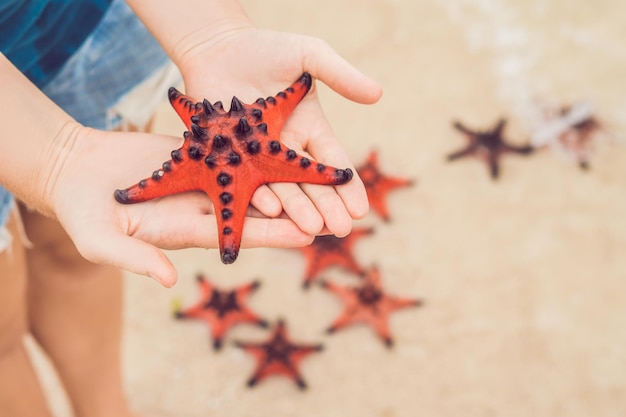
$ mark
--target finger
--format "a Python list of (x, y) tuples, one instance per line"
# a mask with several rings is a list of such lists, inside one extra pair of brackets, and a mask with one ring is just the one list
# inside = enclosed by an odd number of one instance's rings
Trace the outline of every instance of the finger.
[(274, 183), (269, 185), (270, 188), (281, 201), (284, 211), (303, 232), (314, 235), (318, 233), (322, 228), (324, 224), (323, 218), (314, 204), (304, 192), (298, 184), (290, 183)]
[[(140, 204), (121, 206), (122, 213), (120, 222), (133, 237), (145, 241), (162, 249), (174, 250), (194, 247), (217, 248), (219, 244), (217, 221), (212, 205), (205, 194), (197, 192), (173, 195)], [(249, 207), (246, 213), (242, 238), (244, 247), (258, 247), (262, 246), (279, 247), (305, 245), (311, 238), (311, 233), (305, 233), (289, 218), (276, 219), (268, 218), (253, 207)], [(281, 216), (282, 210), (276, 215)]]
[(303, 43), (304, 69), (323, 82), (335, 91), (350, 100), (364, 104), (372, 104), (378, 101), (382, 95), (382, 89), (379, 84), (362, 73), (334, 51), (327, 43), (319, 39), (313, 38), (304, 38)]
[[(341, 237), (346, 236), (352, 229), (353, 218), (348, 211), (342, 199), (338, 194), (334, 187), (306, 184), (301, 184), (302, 189), (313, 203), (322, 217), (325, 226), (331, 234)], [(316, 233), (320, 234), (321, 229)]]
[[(246, 217), (244, 223), (241, 246), (243, 248), (268, 247), (279, 248), (304, 246), (310, 243), (314, 236), (301, 230), (293, 220), (286, 218), (266, 218)], [(192, 247), (213, 248), (219, 247), (219, 237), (217, 233), (217, 223), (214, 215), (201, 215), (196, 219), (189, 217), (189, 221), (178, 224), (175, 233), (179, 236), (175, 241), (173, 236), (165, 241), (170, 243), (166, 249), (183, 249)], [(166, 237), (168, 232), (164, 231)]]
[(254, 193), (251, 199), (251, 205), (264, 215), (270, 217), (276, 217), (282, 213), (283, 209), (280, 199), (276, 196), (272, 190), (265, 185), (261, 185)]
[[(72, 238), (84, 258), (95, 263), (106, 263), (137, 274), (151, 277), (166, 287), (172, 287), (177, 282), (177, 272), (170, 261), (163, 252), (154, 246), (143, 241), (106, 228), (90, 228), (90, 236), (85, 238), (81, 235)], [(93, 240), (93, 235), (99, 237)]]
[(300, 247), (308, 245), (312, 242), (315, 236), (301, 230), (293, 220), (281, 218), (266, 219), (252, 218), (246, 218), (244, 225), (242, 244), (242, 248), (264, 247), (283, 248), (296, 247)]
[[(343, 169), (350, 168), (354, 174), (353, 178), (345, 184), (334, 187), (348, 212), (353, 219), (363, 218), (369, 210), (369, 205), (365, 188), (350, 158), (335, 136), (323, 113), (318, 101), (312, 100), (301, 104), (305, 109), (305, 113), (294, 114), (293, 119), (288, 122), (283, 135), (285, 143), (289, 144), (295, 141), (296, 132), (289, 131), (291, 125), (297, 126), (306, 122), (298, 118), (307, 117), (317, 120), (316, 127), (306, 145), (306, 150), (311, 157), (321, 163)], [(319, 207), (319, 203), (312, 194), (315, 205)]]

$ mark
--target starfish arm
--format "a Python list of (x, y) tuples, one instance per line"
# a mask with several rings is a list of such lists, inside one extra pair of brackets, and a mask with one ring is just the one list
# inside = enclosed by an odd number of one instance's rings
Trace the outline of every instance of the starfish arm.
[(273, 96), (266, 99), (258, 99), (252, 106), (263, 112), (262, 117), (262, 121), (268, 125), (271, 132), (279, 132), (290, 115), (305, 96), (311, 88), (313, 80), (309, 73), (303, 73), (301, 77), (297, 80), (289, 87)]
[(476, 133), (472, 131), (468, 128), (464, 126), (461, 122), (457, 121), (453, 122), (453, 127), (460, 132), (467, 136), (470, 141), (473, 142), (476, 140)]
[(201, 296), (200, 294), (200, 296), (202, 300), (208, 300), (210, 297), (214, 289), (212, 283), (203, 276), (199, 274), (196, 278), (196, 279), (200, 287)]
[(264, 369), (260, 368), (254, 371), (256, 372), (248, 379), (247, 383), (248, 387), (252, 387), (251, 388), (255, 386), (266, 376), (264, 372), (263, 373)]
[(310, 259), (305, 275), (303, 285), (305, 289), (309, 288), (316, 278), (320, 271), (324, 270), (327, 267), (322, 264), (320, 259), (313, 256)]
[(268, 322), (260, 317), (259, 315), (246, 308), (247, 309), (243, 309), (232, 318), (238, 322), (255, 324), (259, 326), (264, 328), (268, 327)]
[[(232, 177), (229, 183), (219, 189), (207, 187), (204, 191), (208, 194), (214, 205), (217, 220), (217, 224), (219, 239), (219, 244), (221, 260), (225, 264), (233, 263), (237, 259), (241, 243), (246, 213), (253, 193), (259, 187), (252, 177), (244, 176)], [(217, 182), (221, 174), (217, 174), (215, 181)]]
[(367, 323), (371, 326), (387, 347), (393, 347), (393, 339), (389, 327), (388, 318), (388, 314), (379, 314), (372, 317)]
[(355, 322), (354, 318), (345, 312), (337, 318), (333, 322), (326, 330), (327, 333), (333, 333), (337, 331), (354, 323)]
[(271, 375), (282, 375), (293, 381), (301, 389), (305, 389), (307, 386), (305, 382), (297, 370), (287, 364), (280, 362), (273, 362), (269, 363), (265, 363), (260, 365), (248, 382), (248, 386), (252, 387), (256, 385), (261, 381)]
[(378, 192), (377, 194), (374, 190), (370, 191), (366, 189), (368, 196), (370, 207), (373, 211), (377, 213), (381, 219), (385, 222), (390, 222), (391, 218), (389, 214), (389, 210), (385, 200), (383, 197), (378, 197)]
[(187, 129), (190, 129), (192, 122), (191, 117), (201, 112), (202, 110), (202, 103), (198, 103), (190, 97), (183, 94), (172, 86), (168, 91), (168, 97), (171, 104), (185, 125)]
[(473, 143), (468, 146), (464, 148), (454, 152), (447, 155), (447, 159), (448, 161), (452, 161), (460, 158), (465, 156), (473, 154), (476, 150), (478, 145)]
[[(239, 288), (236, 293), (236, 297), (239, 305), (244, 305), (249, 295), (254, 292), (261, 286), (261, 282), (257, 280)], [(261, 318), (258, 314), (252, 312), (250, 309), (246, 308), (241, 310), (242, 317), (242, 321), (253, 323), (261, 327), (268, 327), (269, 323), (265, 320)]]
[(154, 171), (151, 177), (140, 181), (140, 182), (126, 189), (115, 191), (114, 196), (119, 203), (128, 204), (141, 202), (182, 192), (200, 190), (202, 189), (197, 180), (197, 175), (201, 175), (202, 172), (189, 164), (182, 163), (175, 163), (171, 160), (164, 163), (162, 169)]
[(526, 155), (531, 153), (534, 151), (534, 147), (530, 145), (512, 145), (507, 143), (503, 143), (501, 147), (505, 151), (512, 153), (516, 153)]
[(261, 286), (261, 282), (257, 280), (256, 280), (252, 282), (239, 288), (236, 292), (237, 299), (238, 299), (240, 303), (244, 303), (250, 294), (254, 292)]
[(373, 227), (366, 227), (364, 228), (357, 228), (353, 229), (349, 235), (344, 238), (345, 239), (349, 239), (349, 246), (352, 247), (358, 239), (362, 238), (362, 237), (371, 235), (375, 232)]
[(179, 310), (175, 312), (175, 318), (180, 319), (204, 319), (202, 306), (199, 302), (198, 304)]
[(292, 354), (291, 360), (295, 366), (298, 366), (301, 361), (307, 356), (313, 353), (319, 352), (323, 350), (323, 345), (319, 344), (314, 345), (300, 345), (296, 346), (294, 351)]
[(488, 154), (487, 161), (490, 170), (490, 174), (493, 179), (497, 179), (499, 176), (499, 162), (498, 158), (500, 153), (496, 151), (492, 151)]
[(321, 280), (320, 283), (321, 287), (335, 294), (340, 298), (345, 301), (350, 300), (351, 302), (354, 298), (354, 290), (351, 288), (341, 286), (325, 280)]
[(213, 342), (213, 346), (214, 350), (220, 350), (222, 347), (225, 334), (232, 324), (228, 324), (224, 321), (216, 320), (211, 327), (211, 331)]
[(265, 177), (263, 183), (285, 182), (318, 184), (327, 185), (339, 185), (348, 182), (354, 174), (350, 168), (342, 169), (327, 166), (298, 155), (293, 151), (281, 145), (279, 151), (270, 151), (269, 153), (261, 152), (257, 156), (252, 162), (258, 170), (265, 173)]
[(262, 344), (258, 343), (249, 342), (235, 341), (234, 344), (237, 347), (242, 349), (253, 356), (258, 360), (263, 359), (265, 356)]
[(499, 119), (497, 124), (493, 130), (492, 129), (492, 134), (499, 137), (501, 136), (503, 131), (506, 124), (506, 119), (502, 118), (500, 119)]
[(387, 296), (385, 301), (386, 307), (389, 311), (393, 311), (408, 308), (421, 306), (423, 302), (419, 299), (413, 299), (390, 296)]

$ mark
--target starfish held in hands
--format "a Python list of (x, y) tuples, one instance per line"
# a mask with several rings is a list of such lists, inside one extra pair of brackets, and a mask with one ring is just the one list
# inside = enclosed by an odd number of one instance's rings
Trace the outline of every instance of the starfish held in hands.
[(170, 102), (188, 129), (184, 134), (184, 142), (181, 148), (172, 151), (171, 158), (149, 177), (124, 190), (116, 190), (114, 196), (117, 201), (124, 204), (136, 203), (187, 191), (203, 191), (213, 203), (217, 220), (221, 261), (226, 264), (233, 263), (237, 258), (240, 248), (245, 216), (251, 197), (257, 188), (264, 184), (280, 182), (291, 182), (330, 185), (344, 184), (352, 179), (353, 173), (350, 168), (342, 169), (327, 166), (300, 155), (280, 142), (280, 132), (287, 119), (311, 88), (313, 80), (310, 74), (306, 73), (286, 89), (267, 99), (260, 98), (251, 104), (244, 104), (234, 96), (229, 111), (225, 111), (221, 102), (211, 104), (207, 99), (199, 103), (171, 87), (168, 94)]

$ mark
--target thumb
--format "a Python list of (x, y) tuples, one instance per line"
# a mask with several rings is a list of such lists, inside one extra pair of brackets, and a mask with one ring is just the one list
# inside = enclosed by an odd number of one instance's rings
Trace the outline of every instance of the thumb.
[(78, 250), (85, 259), (95, 263), (112, 265), (137, 274), (151, 277), (166, 287), (172, 287), (177, 281), (177, 273), (171, 262), (160, 249), (139, 239), (133, 238), (114, 230), (106, 229), (98, 229), (91, 227), (88, 237), (81, 234), (72, 237)]
[(303, 48), (304, 54), (304, 70), (311, 73), (313, 77), (319, 79), (339, 94), (350, 100), (363, 104), (372, 104), (378, 101), (382, 95), (382, 88), (378, 83), (365, 75), (357, 69), (342, 57), (324, 41), (314, 38), (308, 38)]

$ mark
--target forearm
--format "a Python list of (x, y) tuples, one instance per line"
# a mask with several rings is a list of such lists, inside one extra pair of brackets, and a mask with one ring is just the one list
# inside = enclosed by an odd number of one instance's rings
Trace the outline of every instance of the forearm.
[(206, 45), (208, 39), (216, 39), (232, 31), (253, 27), (252, 23), (237, 0), (185, 0), (181, 1), (163, 0), (127, 0), (128, 4), (160, 43), (168, 55), (179, 67), (184, 66), (186, 54), (196, 46), (201, 43)]
[(0, 136), (0, 154), (2, 158), (0, 165), (0, 183), (17, 197), (31, 206), (47, 215), (53, 215), (50, 192), (81, 127), (68, 115), (50, 100), (8, 61), (4, 55), (0, 54), (0, 125), (2, 129)]

